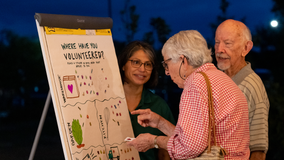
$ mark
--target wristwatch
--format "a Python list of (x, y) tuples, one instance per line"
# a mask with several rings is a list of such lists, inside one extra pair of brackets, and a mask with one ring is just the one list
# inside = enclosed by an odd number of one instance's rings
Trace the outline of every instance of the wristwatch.
[(156, 136), (154, 140), (154, 146), (155, 148), (159, 148), (158, 144), (157, 143), (157, 137), (159, 136)]

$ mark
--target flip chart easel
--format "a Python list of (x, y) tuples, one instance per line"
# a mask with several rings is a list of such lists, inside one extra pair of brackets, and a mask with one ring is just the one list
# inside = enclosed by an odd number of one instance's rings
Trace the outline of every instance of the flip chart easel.
[(110, 18), (46, 14), (36, 13), (35, 17), (46, 70), (52, 99), (61, 140), (65, 159), (80, 160), (95, 159), (104, 160), (115, 159), (140, 160), (138, 151), (131, 147), (127, 146), (124, 140), (127, 137), (134, 137), (119, 71), (111, 33), (112, 23), (112, 19)]

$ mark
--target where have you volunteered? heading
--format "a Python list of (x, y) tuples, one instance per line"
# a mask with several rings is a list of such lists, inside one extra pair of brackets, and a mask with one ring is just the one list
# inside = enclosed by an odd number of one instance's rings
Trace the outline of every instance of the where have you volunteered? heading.
[[(104, 52), (102, 51), (84, 51), (84, 52), (66, 53), (63, 54), (66, 60), (73, 60), (90, 59), (104, 59)], [(98, 47), (97, 43), (78, 43), (79, 48), (82, 49), (97, 49)], [(63, 43), (65, 44), (61, 44), (62, 49), (64, 50), (69, 49), (74, 50), (72, 49), (77, 49), (76, 44), (77, 43)]]

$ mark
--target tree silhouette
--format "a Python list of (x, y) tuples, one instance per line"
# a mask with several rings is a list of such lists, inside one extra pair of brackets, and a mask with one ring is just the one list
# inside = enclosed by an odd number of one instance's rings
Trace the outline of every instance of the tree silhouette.
[(139, 15), (135, 13), (136, 9), (136, 7), (137, 6), (133, 5), (129, 7), (128, 5), (130, 4), (130, 0), (126, 0), (124, 9), (120, 11), (121, 17), (121, 19), (124, 25), (126, 36), (126, 43), (131, 43), (129, 42), (133, 41), (134, 35), (137, 33), (138, 29), (138, 21), (140, 16)]
[(264, 81), (267, 91), (270, 103), (269, 118), (269, 149), (267, 155), (267, 160), (272, 159), (284, 159), (283, 153), (284, 143), (284, 134), (283, 136), (284, 128), (284, 110), (283, 106), (284, 100), (284, 95), (283, 91), (284, 89), (284, 85), (282, 73), (283, 73), (281, 65), (283, 62), (284, 56), (283, 54), (284, 50), (283, 46), (284, 42), (284, 28), (283, 24), (284, 20), (284, 1), (280, 0), (273, 0), (274, 4), (272, 10), (278, 18), (279, 24), (277, 28), (272, 28), (269, 26), (259, 26), (256, 31), (256, 33), (253, 37), (255, 47), (256, 45), (259, 49), (259, 53), (255, 54), (253, 58), (257, 59), (255, 63), (263, 68), (267, 68), (271, 72)]
[(212, 23), (209, 24), (213, 32), (215, 33), (216, 29), (217, 29), (218, 25), (227, 19), (232, 19), (235, 17), (228, 17), (227, 14), (227, 8), (228, 8), (230, 3), (226, 0), (221, 0), (221, 3), (219, 8), (221, 9), (222, 13), (222, 14), (217, 16), (216, 22)]
[(156, 38), (159, 43), (158, 46), (158, 51), (162, 46), (166, 41), (167, 41), (169, 33), (171, 32), (169, 25), (167, 25), (165, 20), (163, 18), (159, 17), (155, 18), (151, 18), (150, 20), (150, 24), (152, 28), (152, 31), (150, 31), (144, 34), (143, 41), (147, 42), (152, 45), (154, 45), (155, 41), (155, 34), (157, 38)]
[[(38, 85), (43, 79), (46, 80), (46, 75), (39, 42), (36, 38), (36, 40), (26, 37), (21, 37), (17, 35), (11, 31), (7, 30), (0, 30), (0, 59), (3, 61), (0, 63), (1, 73), (5, 73), (1, 79), (0, 84), (0, 88), (3, 93), (4, 97), (0, 98), (1, 102), (0, 103), (6, 104), (1, 106), (9, 107), (14, 105), (18, 105), (25, 106), (27, 102), (30, 97), (30, 94), (34, 91), (34, 87)], [(21, 104), (19, 104), (15, 101), (15, 97), (19, 97), (21, 100)]]
[[(218, 15), (216, 21), (209, 24), (209, 25), (213, 32), (214, 33), (213, 36), (215, 36), (215, 32), (217, 28), (219, 25), (220, 24), (224, 21), (228, 19), (234, 19), (234, 16), (231, 16), (227, 15), (227, 10), (230, 4), (227, 0), (221, 0), (220, 6), (219, 7), (222, 12), (221, 15)], [(213, 40), (209, 39), (210, 40), (207, 40), (209, 44), (209, 45), (214, 46), (214, 37)], [(244, 17), (239, 20), (243, 22), (244, 24), (246, 20), (246, 18), (245, 17)]]

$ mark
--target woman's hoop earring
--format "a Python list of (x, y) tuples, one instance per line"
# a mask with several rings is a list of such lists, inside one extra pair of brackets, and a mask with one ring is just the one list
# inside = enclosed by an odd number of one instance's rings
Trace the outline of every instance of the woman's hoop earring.
[[(181, 79), (185, 80), (186, 79), (182, 77), (180, 71), (181, 71), (182, 62), (179, 69), (179, 75), (181, 78)], [(184, 76), (185, 78), (185, 75)]]

